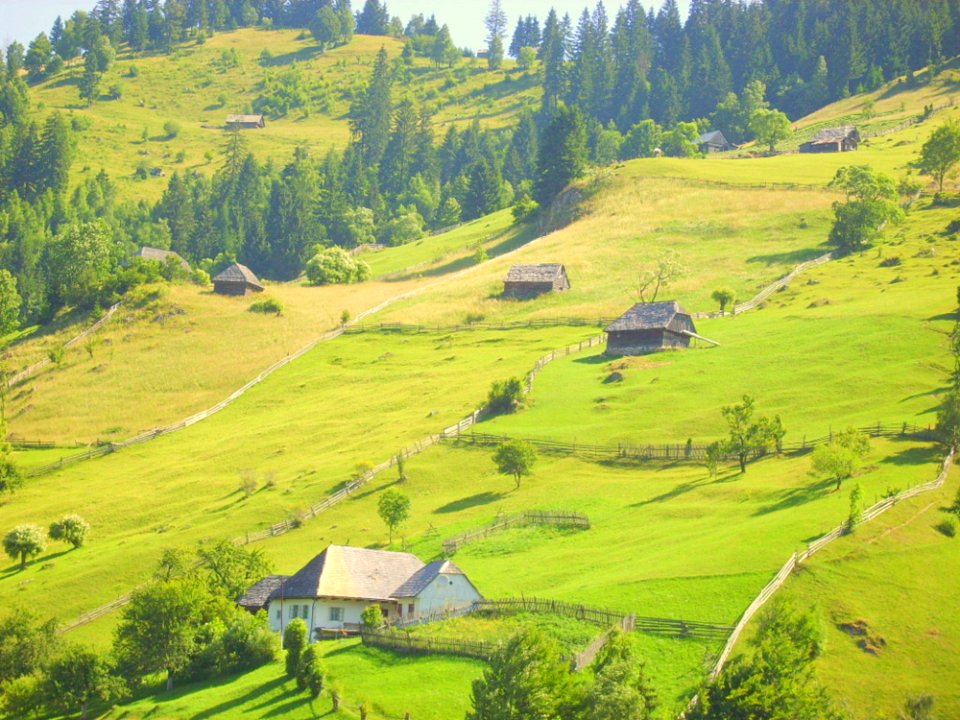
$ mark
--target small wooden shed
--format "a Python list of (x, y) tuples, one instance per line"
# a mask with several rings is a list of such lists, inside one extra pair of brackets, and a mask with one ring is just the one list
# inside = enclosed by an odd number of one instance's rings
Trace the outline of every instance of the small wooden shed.
[(138, 251), (137, 256), (145, 260), (157, 261), (164, 265), (170, 258), (187, 272), (191, 270), (189, 263), (184, 258), (174, 251), (144, 246)]
[(218, 294), (241, 296), (254, 292), (260, 292), (265, 289), (254, 273), (248, 267), (235, 262), (213, 278), (214, 291)]
[(650, 303), (638, 303), (605, 329), (608, 334), (606, 355), (639, 355), (666, 349), (680, 349), (689, 347), (691, 338), (696, 337), (696, 329), (690, 315), (675, 301)]
[(246, 114), (229, 114), (226, 119), (226, 124), (228, 128), (235, 129), (260, 129), (265, 128), (265, 122), (264, 115), (260, 114), (244, 115)]
[(504, 282), (504, 295), (513, 297), (524, 298), (534, 297), (543, 293), (568, 290), (571, 286), (563, 265), (555, 263), (545, 263), (542, 264), (515, 265), (511, 267)]
[(804, 153), (825, 153), (853, 151), (857, 150), (861, 139), (857, 128), (853, 126), (844, 126), (842, 127), (830, 128), (821, 130), (809, 141), (800, 145), (799, 152)]
[(727, 141), (721, 130), (716, 130), (699, 135), (698, 142), (699, 151), (705, 153), (718, 152), (722, 152), (736, 149), (736, 146)]

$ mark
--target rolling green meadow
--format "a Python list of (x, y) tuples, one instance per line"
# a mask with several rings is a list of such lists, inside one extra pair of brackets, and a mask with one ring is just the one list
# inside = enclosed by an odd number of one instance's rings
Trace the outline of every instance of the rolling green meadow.
[[(310, 287), (301, 281), (268, 285), (266, 294), (285, 306), (279, 317), (249, 313), (250, 298), (225, 298), (190, 283), (146, 289), (126, 301), (89, 350), (79, 346), (10, 391), (5, 401), (11, 437), (59, 442), (61, 448), (17, 451), (14, 459), (26, 469), (76, 452), (75, 442), (118, 441), (213, 406), (269, 366), (338, 327), (343, 309), (359, 319), (351, 332), (322, 341), (207, 420), (155, 440), (29, 479), (21, 490), (0, 500), (0, 527), (49, 522), (73, 511), (92, 523), (90, 542), (76, 551), (53, 545), (21, 571), (16, 563), (0, 564), (0, 607), (24, 606), (67, 622), (148, 582), (164, 548), (193, 548), (263, 530), (294, 517), (343, 486), (364, 463), (378, 464), (464, 418), (482, 405), (492, 382), (525, 375), (549, 352), (593, 337), (635, 302), (638, 271), (668, 248), (677, 251), (687, 271), (663, 293), (695, 313), (716, 310), (711, 292), (729, 286), (742, 302), (804, 261), (824, 255), (836, 193), (825, 186), (840, 166), (858, 162), (903, 177), (929, 131), (956, 113), (949, 106), (922, 123), (871, 141), (854, 155), (637, 160), (596, 171), (567, 193), (577, 199), (578, 217), (560, 229), (514, 224), (509, 209), (404, 246), (365, 253), (374, 280), (355, 286)], [(732, 625), (788, 557), (846, 520), (851, 487), (859, 484), (868, 503), (935, 477), (944, 448), (913, 436), (873, 439), (863, 467), (840, 488), (812, 473), (809, 451), (764, 457), (741, 476), (731, 464), (714, 476), (695, 462), (598, 462), (578, 454), (542, 454), (519, 488), (492, 463), (492, 448), (470, 443), (469, 432), (409, 457), (404, 482), (389, 468), (346, 500), (284, 534), (255, 543), (279, 573), (291, 574), (331, 543), (387, 549), (389, 536), (375, 509), (384, 489), (399, 488), (412, 499), (411, 515), (392, 544), (428, 561), (442, 556), (442, 540), (521, 510), (577, 510), (591, 518), (589, 531), (517, 527), (463, 547), (453, 559), (487, 597), (538, 596), (644, 615)], [(541, 371), (519, 412), (479, 422), (477, 432), (585, 444), (707, 443), (725, 436), (720, 408), (753, 395), (760, 414), (781, 416), (790, 444), (855, 425), (932, 425), (947, 380), (960, 264), (959, 236), (945, 232), (957, 208), (933, 206), (925, 193), (874, 248), (809, 270), (749, 314), (696, 321), (698, 331), (720, 345), (634, 358), (610, 359), (597, 347), (557, 358)], [(816, 606), (828, 642), (817, 673), (856, 720), (892, 717), (908, 696), (932, 693), (944, 718), (960, 715), (956, 542), (933, 528), (958, 489), (955, 470), (942, 490), (911, 499), (814, 556), (781, 592), (799, 606)], [(125, 85), (123, 99), (74, 109), (76, 69), (37, 90), (46, 111), (60, 108), (90, 118), (77, 152), (94, 173), (101, 159), (123, 177), (122, 192), (159, 196), (162, 181), (131, 179), (142, 160), (173, 170), (172, 154), (185, 151), (184, 167), (202, 166), (204, 152), (221, 142), (220, 117), (255, 98), (261, 77), (294, 63), (329, 86), (358, 84), (381, 42), (397, 55), (400, 44), (368, 37), (321, 55), (294, 33), (243, 29), (176, 52), (173, 59), (121, 57), (113, 70)], [(321, 643), (328, 683), (345, 699), (336, 715), (326, 693), (312, 705), (274, 663), (249, 673), (161, 692), (159, 682), (98, 716), (112, 720), (199, 718), (357, 718), (363, 702), (373, 720), (463, 718), (484, 663), (449, 656), (403, 656), (367, 647), (352, 639)], [(722, 643), (633, 634), (660, 700), (660, 718), (675, 718), (703, 680)], [(503, 125), (536, 98), (537, 84), (509, 68), (495, 77), (469, 73), (438, 106), (438, 124), (474, 120)], [(330, 110), (278, 121), (250, 136), (252, 150), (283, 160), (299, 141), (320, 148), (345, 144), (347, 99), (332, 93)], [(570, 621), (522, 617), (455, 619), (414, 633), (501, 640), (524, 624), (538, 623), (572, 649), (586, 644), (600, 629)], [(564, 262), (572, 282), (570, 291), (524, 301), (501, 298), (503, 276), (517, 262)], [(948, 103), (956, 72), (950, 69), (936, 85), (876, 92), (874, 127), (891, 127), (932, 101)], [(25, 368), (94, 320), (64, 317), (55, 327), (11, 340), (3, 351), (9, 369)], [(67, 638), (107, 648), (119, 616), (115, 612), (69, 632)], [(863, 111), (859, 95), (801, 121), (798, 132)], [(868, 653), (839, 625), (861, 620), (886, 644)], [(165, 117), (183, 118), (182, 133), (172, 140), (140, 139), (144, 125), (158, 131)], [(450, 80), (448, 71), (417, 61), (426, 93)], [(224, 89), (231, 102), (211, 108), (205, 77)], [(392, 332), (380, 323), (422, 324), (422, 332)], [(221, 51), (236, 48), (238, 66), (220, 68)], [(258, 59), (267, 43), (275, 56), (265, 69)], [(252, 494), (240, 488), (245, 477), (257, 481)], [(479, 245), (491, 259), (474, 259)]]

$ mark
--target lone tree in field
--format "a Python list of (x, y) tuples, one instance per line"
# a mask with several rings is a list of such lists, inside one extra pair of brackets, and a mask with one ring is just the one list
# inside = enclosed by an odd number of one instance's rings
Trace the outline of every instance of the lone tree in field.
[(283, 638), (283, 646), (285, 650), (285, 670), (288, 677), (297, 678), (299, 670), (301, 657), (304, 649), (308, 644), (308, 631), (305, 622), (300, 618), (295, 618), (285, 627)]
[(378, 514), (388, 528), (389, 534), (389, 541), (392, 545), (392, 537), (395, 530), (410, 517), (411, 500), (408, 496), (396, 490), (391, 489), (385, 492), (378, 501)]
[(639, 270), (636, 291), (641, 303), (651, 303), (655, 302), (661, 290), (669, 286), (672, 282), (686, 274), (687, 268), (681, 263), (679, 254), (672, 250), (666, 250), (654, 262)]
[(733, 305), (736, 299), (734, 291), (725, 288), (716, 290), (711, 295), (712, 299), (719, 304), (721, 315), (725, 314), (726, 307), (729, 305)]
[[(746, 473), (747, 463), (751, 456), (760, 454), (775, 441), (772, 422), (767, 417), (755, 416), (753, 397), (744, 394), (741, 404), (722, 407), (721, 412), (728, 425), (729, 435), (722, 445), (724, 454), (735, 455), (738, 459), (741, 473)], [(776, 422), (779, 426), (779, 417)]]
[(30, 524), (26, 524), (15, 527), (3, 538), (4, 551), (14, 560), (19, 560), (21, 570), (25, 568), (28, 558), (37, 556), (46, 549), (46, 537), (44, 531), (41, 527)]
[(843, 255), (862, 250), (871, 242), (881, 236), (883, 229), (888, 222), (899, 222), (904, 214), (898, 203), (899, 194), (896, 182), (887, 175), (872, 170), (868, 165), (840, 167), (828, 186), (844, 190), (848, 199), (843, 203), (837, 202), (833, 205), (835, 217), (828, 241)]
[(930, 136), (922, 147), (919, 160), (917, 164), (921, 172), (932, 177), (938, 183), (938, 192), (943, 192), (944, 181), (950, 174), (955, 165), (960, 161), (960, 122), (952, 120), (937, 128)]
[(813, 471), (818, 475), (835, 480), (837, 491), (841, 486), (842, 480), (851, 477), (860, 466), (863, 459), (869, 451), (870, 447), (868, 437), (851, 428), (835, 435), (829, 443), (817, 447), (814, 451), (812, 458)]
[(71, 514), (63, 517), (62, 519), (51, 524), (49, 530), (49, 538), (55, 541), (61, 541), (69, 543), (76, 549), (83, 545), (90, 528), (90, 525), (80, 516), (75, 514)]
[(792, 129), (788, 116), (782, 112), (774, 109), (759, 108), (754, 112), (749, 121), (749, 128), (755, 135), (757, 142), (768, 146), (769, 153), (773, 154), (778, 142), (789, 139), (792, 134)]
[(493, 458), (499, 473), (513, 476), (515, 481), (515, 488), (519, 489), (522, 477), (530, 475), (536, 459), (536, 452), (533, 446), (521, 440), (511, 440), (500, 445), (495, 453)]

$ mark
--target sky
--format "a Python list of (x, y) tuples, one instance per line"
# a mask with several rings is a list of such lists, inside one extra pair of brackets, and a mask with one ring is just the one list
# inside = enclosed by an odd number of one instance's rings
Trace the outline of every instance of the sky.
[[(438, 22), (449, 24), (454, 42), (461, 47), (469, 47), (475, 50), (485, 46), (483, 21), (490, 4), (485, 0), (386, 0), (389, 12), (400, 17), (405, 22), (414, 14), (436, 15)], [(48, 32), (58, 14), (66, 18), (78, 9), (91, 10), (97, 0), (0, 0), (0, 45), (5, 46), (15, 39), (25, 45), (42, 31)], [(569, 13), (575, 20), (585, 7), (595, 5), (596, 0), (501, 0), (509, 19), (508, 27), (511, 35), (518, 16), (532, 14), (543, 20), (552, 6), (560, 14)], [(612, 16), (621, 4), (621, 0), (605, 0), (608, 14)], [(642, 0), (645, 7), (659, 7), (661, 0)], [(690, 0), (678, 0), (681, 13), (685, 13)], [(354, 8), (362, 7), (362, 0), (353, 0)]]

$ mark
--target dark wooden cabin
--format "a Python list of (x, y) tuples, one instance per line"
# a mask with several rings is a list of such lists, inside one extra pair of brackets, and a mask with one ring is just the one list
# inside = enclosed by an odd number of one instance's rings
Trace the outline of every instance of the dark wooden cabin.
[(504, 282), (504, 296), (527, 298), (550, 292), (570, 290), (570, 283), (563, 265), (554, 263), (541, 264), (515, 265), (511, 267)]
[(218, 294), (242, 296), (254, 292), (260, 292), (265, 289), (254, 273), (247, 267), (235, 262), (213, 278), (214, 291)]
[(229, 114), (226, 119), (226, 126), (231, 129), (260, 129), (265, 128), (265, 120), (263, 114), (254, 114), (250, 115), (238, 114)]
[(698, 147), (701, 153), (723, 152), (735, 149), (737, 147), (728, 141), (720, 130), (705, 133), (699, 136), (698, 141)]
[(799, 152), (804, 153), (825, 153), (853, 151), (857, 150), (861, 139), (857, 128), (853, 126), (845, 126), (820, 130), (811, 140), (800, 145)]
[(666, 302), (642, 303), (635, 305), (606, 329), (608, 337), (606, 355), (639, 355), (666, 349), (679, 349), (689, 347), (691, 339), (697, 332), (690, 315), (675, 300)]
[(145, 260), (157, 261), (164, 265), (170, 258), (188, 273), (191, 269), (189, 264), (184, 258), (174, 251), (144, 246), (138, 251), (137, 256)]

